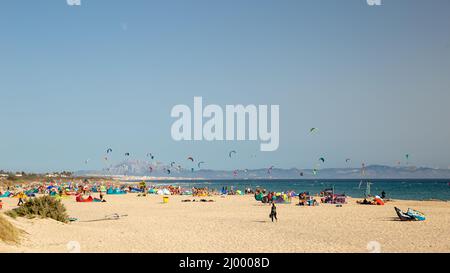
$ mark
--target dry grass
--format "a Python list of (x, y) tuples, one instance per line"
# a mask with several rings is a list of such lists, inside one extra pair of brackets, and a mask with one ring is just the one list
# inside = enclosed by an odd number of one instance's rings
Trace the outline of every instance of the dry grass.
[(0, 214), (0, 241), (2, 241), (8, 243), (18, 243), (21, 235), (22, 231), (14, 226)]
[(6, 212), (7, 215), (13, 218), (20, 217), (33, 218), (37, 217), (46, 218), (50, 218), (64, 223), (68, 223), (68, 216), (66, 212), (66, 209), (62, 203), (54, 198), (47, 196), (42, 196), (42, 197), (30, 199), (24, 204), (20, 207)]

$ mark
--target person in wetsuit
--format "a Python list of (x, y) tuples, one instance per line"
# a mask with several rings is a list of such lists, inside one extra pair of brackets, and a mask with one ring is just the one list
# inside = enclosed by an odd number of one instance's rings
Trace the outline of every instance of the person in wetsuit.
[(272, 203), (271, 211), (270, 216), (270, 217), (273, 223), (274, 219), (277, 221), (277, 215), (275, 203)]

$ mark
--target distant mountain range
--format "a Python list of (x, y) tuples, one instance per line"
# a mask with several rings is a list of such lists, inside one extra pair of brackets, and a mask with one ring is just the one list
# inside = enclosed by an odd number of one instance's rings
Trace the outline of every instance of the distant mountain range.
[(184, 179), (270, 179), (352, 179), (450, 179), (450, 169), (437, 169), (424, 167), (408, 166), (395, 167), (380, 165), (370, 165), (365, 167), (363, 177), (361, 168), (333, 168), (319, 169), (315, 175), (313, 169), (300, 169), (294, 168), (288, 169), (274, 168), (270, 170), (266, 169), (236, 170), (238, 171), (211, 170), (205, 169), (198, 170), (184, 169), (173, 166), (160, 164), (154, 165), (149, 162), (143, 161), (125, 161), (110, 168), (98, 171), (89, 171), (85, 170), (75, 172), (74, 175), (79, 176), (132, 176), (137, 177), (142, 176), (159, 178)]

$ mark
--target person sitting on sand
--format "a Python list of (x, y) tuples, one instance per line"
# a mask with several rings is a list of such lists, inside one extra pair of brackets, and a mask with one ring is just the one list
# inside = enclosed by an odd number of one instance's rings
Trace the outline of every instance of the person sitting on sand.
[(299, 204), (297, 205), (301, 206), (304, 206), (306, 202), (306, 193), (303, 193), (299, 194)]
[(318, 206), (319, 204), (316, 199), (311, 196), (309, 196), (307, 201), (305, 202), (309, 205), (307, 206)]
[(271, 212), (269, 216), (271, 219), (273, 223), (274, 219), (275, 219), (277, 223), (277, 215), (275, 203), (272, 203)]
[(365, 197), (363, 201), (357, 201), (358, 204), (365, 205), (372, 205), (373, 203), (369, 201), (368, 201)]
[(383, 190), (381, 194), (381, 198), (384, 199), (385, 199), (386, 195), (385, 191)]
[(302, 194), (300, 195), (299, 196), (299, 201), (298, 205), (301, 206), (305, 206), (306, 204), (306, 199), (304, 195)]

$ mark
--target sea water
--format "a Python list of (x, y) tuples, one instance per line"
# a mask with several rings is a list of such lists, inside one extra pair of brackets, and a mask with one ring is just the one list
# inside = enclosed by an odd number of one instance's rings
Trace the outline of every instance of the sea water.
[(306, 180), (302, 179), (296, 180), (276, 180), (272, 179), (258, 180), (237, 180), (187, 180), (147, 181), (149, 185), (168, 185), (181, 186), (182, 188), (189, 189), (193, 187), (201, 188), (206, 187), (220, 191), (224, 187), (231, 188), (242, 191), (247, 188), (255, 189), (257, 187), (276, 192), (296, 191), (296, 193), (307, 192), (313, 195), (319, 193), (325, 189), (334, 188), (335, 193), (342, 193), (352, 197), (358, 198), (365, 197), (367, 182), (370, 182), (370, 189), (371, 195), (381, 195), (382, 190), (386, 193), (388, 198), (408, 200), (450, 200), (450, 187), (449, 180), (426, 179), (425, 180), (415, 179), (403, 179), (389, 180), (385, 179), (367, 180), (329, 180), (325, 179), (321, 180)]

